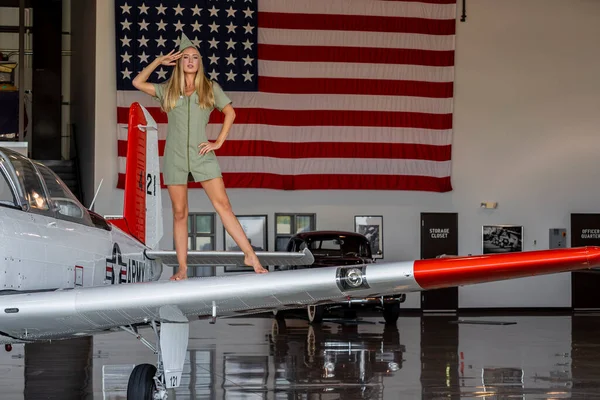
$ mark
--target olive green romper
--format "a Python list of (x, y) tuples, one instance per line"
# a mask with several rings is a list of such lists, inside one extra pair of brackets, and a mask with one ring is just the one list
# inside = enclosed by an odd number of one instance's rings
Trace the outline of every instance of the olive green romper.
[[(215, 178), (222, 177), (221, 170), (215, 152), (211, 151), (203, 155), (199, 154), (199, 143), (208, 142), (206, 127), (211, 113), (216, 107), (219, 111), (232, 102), (217, 83), (212, 82), (215, 101), (215, 107), (209, 109), (199, 108), (198, 97), (196, 91), (190, 96), (181, 96), (176, 105), (168, 114), (168, 125), (166, 143), (163, 158), (163, 177), (165, 185), (187, 184), (190, 180), (200, 182)], [(157, 100), (162, 101), (166, 84), (154, 84)]]

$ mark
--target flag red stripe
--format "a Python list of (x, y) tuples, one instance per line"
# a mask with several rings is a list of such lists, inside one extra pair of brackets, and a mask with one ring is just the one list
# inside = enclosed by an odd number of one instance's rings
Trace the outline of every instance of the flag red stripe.
[(307, 62), (338, 62), (392, 64), (406, 64), (444, 67), (454, 65), (454, 51), (442, 51), (411, 49), (390, 49), (357, 47), (293, 46), (265, 44), (259, 44), (258, 50), (261, 60)]
[(378, 95), (389, 96), (393, 95), (402, 96), (412, 96), (436, 98), (451, 98), (453, 94), (453, 82), (430, 82), (383, 80), (353, 79), (282, 78), (278, 77), (267, 77), (261, 76), (259, 80), (259, 86), (262, 92), (278, 93), (301, 94), (343, 94)]
[(430, 19), (403, 17), (370, 16), (354, 15), (315, 14), (260, 12), (258, 16), (258, 28), (284, 29), (323, 30), (374, 32), (407, 33), (437, 35), (451, 35), (455, 34), (456, 19)]
[[(361, 111), (325, 110), (285, 110), (237, 108), (235, 124), (263, 124), (279, 126), (367, 126), (390, 127), (407, 127), (433, 129), (452, 129), (452, 114), (438, 114), (407, 112)], [(167, 115), (158, 107), (146, 107), (156, 123), (167, 123)], [(117, 114), (117, 122), (126, 124), (128, 120), (128, 107), (118, 107)], [(218, 111), (211, 113), (209, 123), (223, 123), (224, 115)]]
[[(227, 188), (261, 188), (281, 190), (405, 190), (439, 192), (447, 192), (452, 190), (450, 177), (439, 178), (424, 176), (380, 175), (338, 175), (328, 174), (291, 176), (262, 173), (223, 173), (223, 179)], [(124, 185), (125, 175), (119, 172), (117, 187), (122, 189)], [(187, 187), (194, 188), (202, 188), (201, 183), (190, 182)], [(161, 185), (164, 189), (163, 177), (161, 173)]]
[[(266, 157), (295, 159), (304, 158), (352, 158), (391, 159), (414, 159), (438, 161), (447, 161), (451, 159), (451, 145), (438, 146), (409, 143), (332, 143), (325, 142), (313, 143), (294, 143), (263, 141), (229, 140), (223, 147), (216, 151), (217, 156), (255, 157)], [(127, 157), (127, 141), (119, 140), (118, 145), (118, 157)], [(159, 140), (159, 156), (164, 156), (165, 140)]]

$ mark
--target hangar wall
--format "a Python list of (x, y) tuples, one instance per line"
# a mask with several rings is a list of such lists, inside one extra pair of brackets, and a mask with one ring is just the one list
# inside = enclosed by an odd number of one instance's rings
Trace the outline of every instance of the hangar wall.
[[(353, 215), (375, 214), (384, 216), (384, 261), (418, 259), (420, 244), (419, 217), (421, 212), (457, 212), (459, 216), (459, 253), (481, 254), (481, 232), (483, 224), (518, 224), (524, 226), (524, 250), (547, 249), (549, 228), (569, 227), (569, 212), (597, 212), (600, 207), (600, 187), (594, 177), (599, 166), (597, 154), (600, 144), (597, 128), (600, 124), (600, 81), (596, 78), (600, 65), (600, 52), (596, 44), (600, 29), (595, 20), (600, 13), (600, 2), (561, 0), (502, 1), (483, 0), (468, 3), (467, 22), (457, 22), (453, 163), (453, 191), (446, 194), (373, 191), (318, 191), (284, 192), (265, 190), (228, 190), (236, 214), (268, 213), (270, 250), (274, 245), (274, 212), (313, 212), (317, 214), (317, 228), (353, 230)], [(123, 192), (116, 189), (117, 165), (114, 58), (115, 42), (113, 27), (114, 5), (112, 1), (97, 1), (96, 20), (95, 166), (94, 185), (105, 179), (95, 207), (101, 214), (121, 213)], [(571, 303), (570, 273), (459, 288), (459, 307), (569, 307)], [(165, 234), (161, 244), (163, 248), (172, 248), (170, 202), (165, 189), (163, 195)], [(190, 192), (190, 211), (204, 212), (213, 210), (202, 190)], [(420, 294), (410, 294), (403, 308), (420, 308)], [(498, 209), (484, 210), (479, 207), (481, 201), (498, 201)], [(217, 228), (217, 248), (222, 249), (222, 226), (219, 221)]]

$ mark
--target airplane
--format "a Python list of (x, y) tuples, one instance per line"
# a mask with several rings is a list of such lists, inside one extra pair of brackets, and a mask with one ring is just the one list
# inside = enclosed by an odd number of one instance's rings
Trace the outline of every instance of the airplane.
[[(600, 267), (600, 247), (569, 248), (502, 254), (449, 257), (420, 260), (285, 270), (259, 274), (191, 278), (181, 281), (160, 280), (163, 267), (178, 265), (175, 251), (156, 248), (163, 234), (157, 124), (145, 108), (134, 102), (129, 111), (126, 175), (122, 218), (108, 219), (83, 206), (56, 174), (43, 164), (0, 146), (0, 344), (7, 345), (63, 340), (123, 330), (131, 334), (157, 356), (157, 364), (137, 364), (130, 374), (127, 390), (128, 399), (167, 399), (169, 390), (179, 387), (188, 343), (190, 322), (207, 319), (214, 324), (217, 318), (302, 307), (315, 304), (342, 302), (349, 299), (398, 294)], [(243, 265), (244, 253), (233, 251), (188, 251), (189, 266)], [(263, 265), (311, 265), (314, 260), (309, 248), (299, 252), (256, 252)], [(141, 328), (151, 328), (156, 338), (153, 344), (140, 333)]]

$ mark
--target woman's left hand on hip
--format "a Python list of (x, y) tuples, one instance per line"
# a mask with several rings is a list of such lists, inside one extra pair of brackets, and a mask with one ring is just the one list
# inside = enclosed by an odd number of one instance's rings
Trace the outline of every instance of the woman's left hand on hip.
[(200, 148), (199, 155), (203, 155), (209, 152), (209, 151), (213, 151), (218, 149), (222, 146), (220, 144), (209, 142), (204, 142), (197, 146)]

